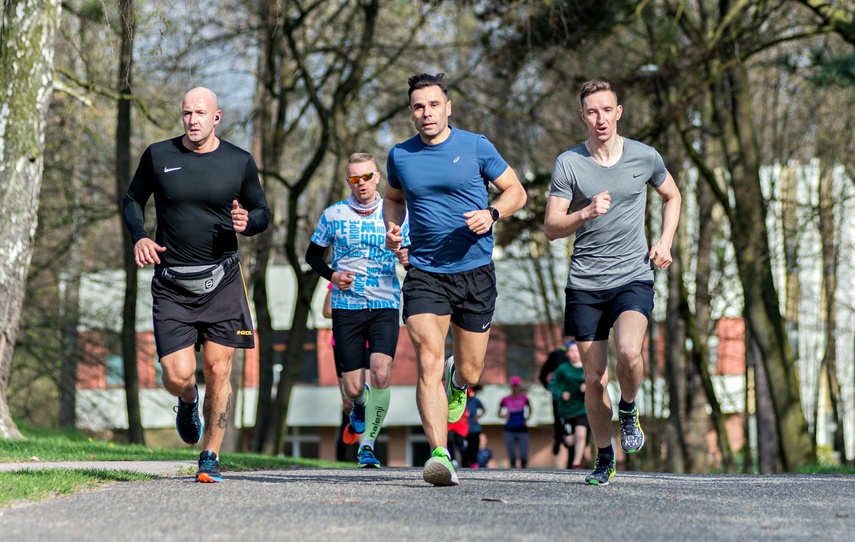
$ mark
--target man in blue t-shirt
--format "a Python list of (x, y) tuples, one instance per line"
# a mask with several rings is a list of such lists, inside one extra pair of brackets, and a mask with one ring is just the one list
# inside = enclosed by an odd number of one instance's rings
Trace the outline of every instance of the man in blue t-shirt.
[[(409, 110), (417, 135), (395, 146), (389, 153), (387, 164), (388, 187), (385, 193), (383, 213), (387, 225), (386, 244), (391, 250), (399, 251), (403, 240), (401, 225), (408, 212), (410, 229), (409, 270), (403, 286), (403, 317), (416, 351), (419, 374), (416, 396), (425, 434), (433, 451), (425, 466), (423, 478), (432, 485), (458, 485), (458, 480), (447, 451), (447, 424), (458, 421), (466, 408), (466, 388), (479, 382), (483, 370), (490, 327), (497, 294), (492, 254), (493, 245), (492, 226), (502, 217), (511, 216), (525, 204), (526, 192), (515, 174), (486, 137), (448, 126), (451, 105), (443, 75), (420, 74), (409, 78)], [(445, 358), (445, 340), (450, 325), (454, 339), (453, 357)], [(502, 193), (490, 207), (488, 201), (489, 182)]]
[[(586, 389), (585, 402), (590, 428), (599, 449), (594, 471), (585, 478), (591, 485), (607, 485), (616, 472), (612, 439), (612, 410), (608, 390), (608, 338), (613, 327), (617, 354), (616, 373), (621, 393), (618, 414), (621, 430), (621, 447), (628, 455), (638, 452), (645, 442), (635, 401), (643, 376), (642, 346), (653, 304), (653, 268), (665, 269), (672, 263), (671, 246), (680, 216), (681, 196), (659, 153), (650, 146), (619, 136), (616, 127), (623, 110), (609, 81), (595, 79), (585, 83), (580, 93), (581, 115), (590, 135), (587, 140), (560, 155), (554, 165), (550, 192), (546, 208), (544, 230), (549, 240), (575, 235), (566, 293), (564, 331), (576, 340), (584, 369)], [(661, 236), (650, 248), (645, 235), (645, 215), (648, 185), (663, 199)]]

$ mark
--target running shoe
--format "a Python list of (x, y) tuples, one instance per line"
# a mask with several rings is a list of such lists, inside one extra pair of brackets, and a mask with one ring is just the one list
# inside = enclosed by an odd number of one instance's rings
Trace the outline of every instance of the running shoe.
[(364, 433), (366, 424), (365, 423), (365, 410), (368, 399), (368, 394), (369, 392), (368, 387), (366, 384), (364, 393), (365, 403), (360, 404), (353, 400), (350, 417), (350, 426), (355, 433), (360, 434)]
[(183, 441), (188, 444), (196, 444), (201, 440), (203, 431), (202, 424), (198, 414), (198, 404), (199, 400), (198, 385), (195, 385), (196, 390), (197, 400), (193, 403), (186, 403), (179, 396), (178, 405), (173, 409), (177, 413), (176, 420), (176, 426), (178, 434)]
[(376, 458), (371, 447), (367, 445), (363, 445), (357, 453), (358, 465), (361, 468), (381, 468), (381, 463)]
[(198, 469), (196, 477), (196, 482), (207, 483), (217, 483), (222, 481), (222, 476), (220, 472), (218, 459), (216, 453), (206, 450), (201, 453), (198, 463)]
[(445, 390), (448, 400), (448, 415), (447, 419), (448, 423), (454, 423), (460, 420), (464, 414), (467, 401), (467, 394), (466, 389), (458, 389), (454, 386), (452, 377), (454, 372), (454, 368), (453, 355), (446, 360), (444, 375), (445, 379)]
[(595, 469), (585, 479), (586, 483), (593, 485), (608, 485), (610, 480), (616, 473), (616, 464), (613, 455), (602, 454), (598, 454)]
[(359, 435), (354, 431), (349, 423), (347, 423), (342, 433), (342, 442), (347, 445), (352, 445), (357, 443), (359, 439)]
[(628, 454), (633, 454), (639, 451), (642, 447), (644, 443), (644, 433), (638, 420), (638, 409), (636, 405), (632, 411), (627, 411), (619, 410), (619, 420), (621, 428), (621, 448)]
[(428, 459), (425, 465), (423, 473), (423, 479), (430, 484), (437, 486), (455, 486), (460, 484), (454, 468), (451, 462), (445, 453), (439, 448), (435, 448), (432, 453), (432, 457)]

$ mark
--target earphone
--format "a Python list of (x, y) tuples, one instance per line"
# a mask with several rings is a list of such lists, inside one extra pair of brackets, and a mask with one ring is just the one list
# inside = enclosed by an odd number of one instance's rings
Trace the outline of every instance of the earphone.
[(220, 118), (218, 114), (216, 117), (215, 115), (215, 120), (218, 120), (216, 121), (220, 120)]

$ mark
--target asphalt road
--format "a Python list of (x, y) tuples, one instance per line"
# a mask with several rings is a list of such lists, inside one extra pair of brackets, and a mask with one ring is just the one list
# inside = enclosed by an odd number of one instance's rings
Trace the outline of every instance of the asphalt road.
[(406, 468), (268, 471), (227, 473), (222, 484), (198, 484), (175, 465), (162, 466), (169, 476), (150, 482), (115, 483), (93, 491), (0, 510), (0, 541), (144, 540), (181, 541), (196, 539), (215, 540), (384, 541), (388, 540), (441, 541), (647, 540), (664, 541), (755, 541), (778, 540), (851, 541), (855, 536), (855, 479), (841, 475), (677, 475), (657, 473), (619, 472), (608, 487), (585, 486), (584, 472), (533, 470), (465, 470), (460, 473), (461, 486), (440, 488), (424, 484), (420, 469)]

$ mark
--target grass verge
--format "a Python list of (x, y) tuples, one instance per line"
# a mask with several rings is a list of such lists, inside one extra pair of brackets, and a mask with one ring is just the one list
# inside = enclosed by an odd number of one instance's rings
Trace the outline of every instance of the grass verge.
[(0, 507), (8, 507), (26, 503), (39, 501), (58, 496), (94, 489), (108, 483), (115, 482), (151, 480), (159, 477), (153, 475), (130, 471), (98, 469), (27, 469), (22, 471), (0, 472)]
[[(194, 466), (200, 450), (196, 448), (172, 449), (151, 448), (140, 445), (127, 445), (93, 439), (68, 430), (52, 430), (19, 424), (19, 429), (27, 440), (0, 440), (0, 463), (20, 462), (95, 461), (187, 461), (190, 466)], [(78, 469), (25, 469), (14, 472), (0, 472), (0, 507), (8, 507), (19, 503), (36, 501), (56, 496), (92, 489), (111, 482), (150, 480), (159, 477), (134, 471), (84, 468)], [(221, 455), (221, 467), (224, 472), (235, 471), (288, 469), (301, 468), (330, 468), (353, 467), (353, 465), (312, 459), (300, 459), (253, 454), (236, 453)], [(188, 475), (196, 473), (193, 467)]]

